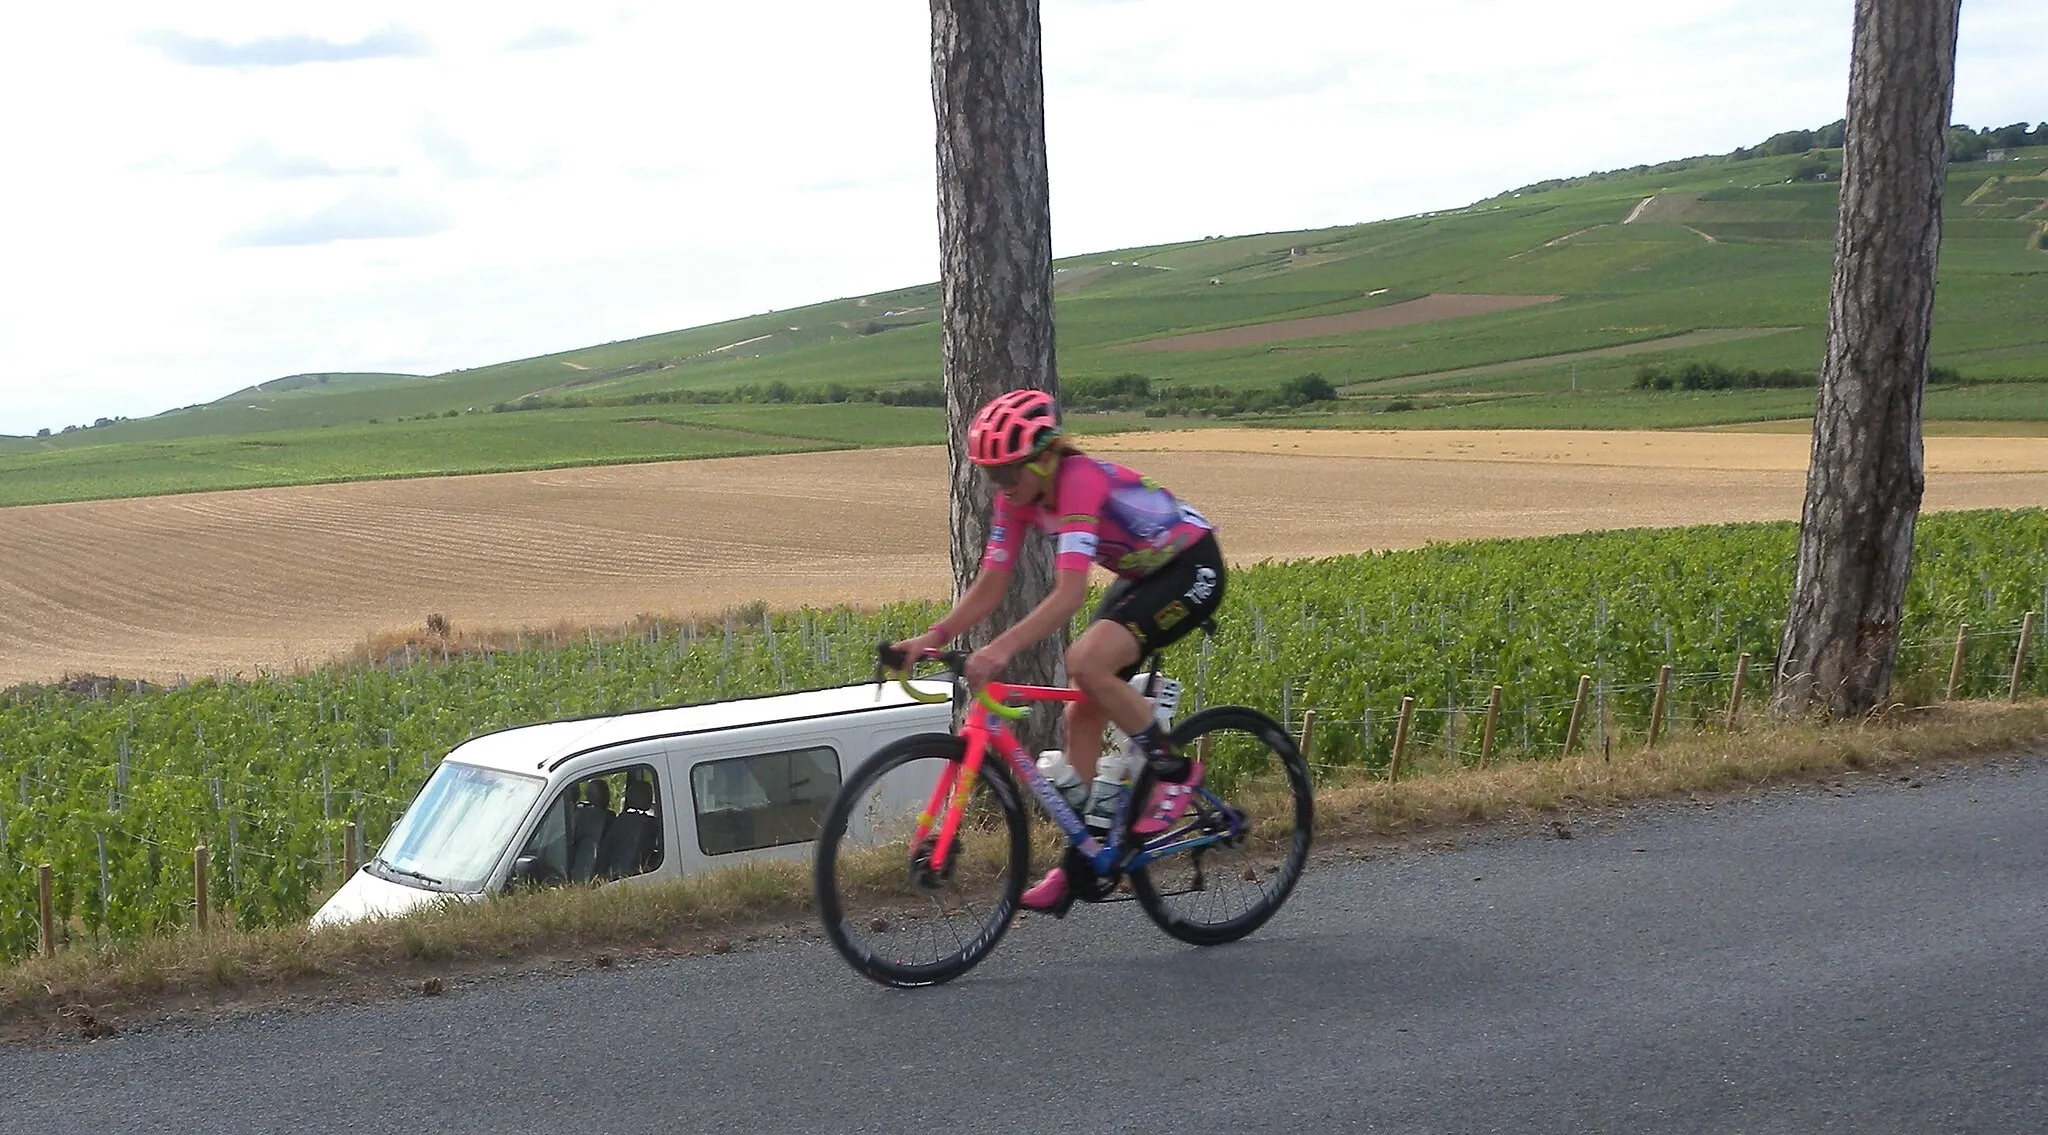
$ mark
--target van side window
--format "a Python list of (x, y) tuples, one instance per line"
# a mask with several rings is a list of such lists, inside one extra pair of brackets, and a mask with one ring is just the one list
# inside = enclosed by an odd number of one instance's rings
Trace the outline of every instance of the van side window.
[(840, 785), (840, 772), (836, 750), (823, 746), (699, 763), (690, 771), (700, 849), (708, 856), (815, 840), (822, 819)]
[(662, 863), (663, 853), (657, 772), (650, 766), (641, 764), (590, 775), (569, 784), (551, 804), (521, 855), (537, 857), (544, 869), (540, 881), (585, 883), (598, 882), (640, 874), (656, 869)]

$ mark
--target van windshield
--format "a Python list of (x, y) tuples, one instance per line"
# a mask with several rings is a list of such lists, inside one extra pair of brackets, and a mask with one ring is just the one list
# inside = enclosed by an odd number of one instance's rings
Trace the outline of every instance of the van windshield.
[(542, 779), (446, 761), (440, 765), (392, 831), (378, 858), (368, 865), (372, 872), (392, 881), (427, 889), (467, 893), (481, 890), (520, 823), (546, 784)]

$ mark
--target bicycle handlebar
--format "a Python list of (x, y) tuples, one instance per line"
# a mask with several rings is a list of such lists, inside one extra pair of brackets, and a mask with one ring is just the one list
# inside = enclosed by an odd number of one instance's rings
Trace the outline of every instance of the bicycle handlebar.
[[(904, 676), (898, 680), (906, 695), (921, 703), (934, 704), (951, 700), (945, 695), (927, 695), (910, 684), (910, 672), (918, 662), (926, 660), (938, 661), (945, 666), (955, 684), (965, 681), (964, 669), (969, 653), (956, 650), (932, 651), (918, 659), (910, 659), (906, 652), (896, 650), (890, 642), (878, 643), (876, 682), (884, 681), (884, 671), (902, 672)], [(984, 689), (974, 691), (979, 703), (991, 713), (1006, 720), (1021, 720), (1029, 715), (1028, 707), (1013, 707), (996, 700)]]

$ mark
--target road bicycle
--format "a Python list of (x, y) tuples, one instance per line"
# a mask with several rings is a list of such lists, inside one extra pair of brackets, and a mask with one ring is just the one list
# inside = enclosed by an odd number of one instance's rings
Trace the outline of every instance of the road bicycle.
[[(882, 984), (907, 988), (935, 985), (961, 976), (994, 950), (1018, 912), (1031, 858), (1034, 832), (1022, 800), (1031, 797), (1066, 839), (1060, 864), (1067, 869), (1072, 902), (1134, 901), (1157, 926), (1178, 940), (1203, 947), (1235, 941), (1256, 930), (1280, 908), (1302, 874), (1313, 835), (1313, 799), (1306, 763), (1289, 733), (1265, 714), (1244, 706), (1217, 706), (1194, 713), (1170, 731), (1174, 747), (1205, 762), (1206, 776), (1185, 816), (1169, 830), (1144, 839), (1130, 832), (1134, 802), (1149, 800), (1155, 777), (1146, 767), (1120, 792), (1108, 831), (1093, 833), (1008, 727), (1034, 704), (1072, 702), (1084, 696), (1074, 689), (991, 682), (973, 695), (958, 731), (902, 738), (877, 752), (845, 781), (821, 824), (813, 871), (814, 897), (829, 940), (855, 970)], [(934, 651), (924, 660), (942, 663), (957, 689), (964, 689), (965, 651)], [(882, 645), (881, 666), (903, 672), (906, 660)], [(902, 687), (920, 701), (948, 700), (913, 688), (906, 672)], [(1148, 693), (1157, 690), (1157, 654), (1149, 659)]]

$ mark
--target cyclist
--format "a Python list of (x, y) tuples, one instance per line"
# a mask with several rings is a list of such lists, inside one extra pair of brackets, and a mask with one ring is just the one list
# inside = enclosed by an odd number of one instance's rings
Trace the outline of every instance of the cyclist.
[[(1174, 753), (1146, 698), (1128, 683), (1146, 654), (1177, 641), (1209, 619), (1224, 597), (1225, 568), (1212, 523), (1154, 481), (1127, 467), (1087, 456), (1063, 437), (1055, 400), (1043, 391), (1024, 389), (1000, 394), (977, 413), (968, 429), (967, 452), (996, 488), (991, 529), (978, 576), (949, 612), (922, 635), (893, 645), (913, 658), (942, 646), (992, 613), (1009, 586), (1024, 527), (1033, 526), (1057, 537), (1054, 590), (1026, 616), (971, 655), (964, 669), (971, 688), (996, 678), (1018, 651), (1058, 631), (1085, 602), (1089, 565), (1099, 563), (1118, 576), (1064, 658), (1071, 685), (1086, 696), (1066, 708), (1067, 758), (1083, 781), (1093, 777), (1101, 752), (1105, 724), (1112, 721), (1139, 746), (1158, 782), (1131, 829), (1141, 835), (1164, 831), (1184, 813), (1203, 774), (1201, 763)], [(1023, 906), (1038, 910), (1059, 909), (1069, 892), (1065, 872), (1058, 867), (1022, 895)]]

